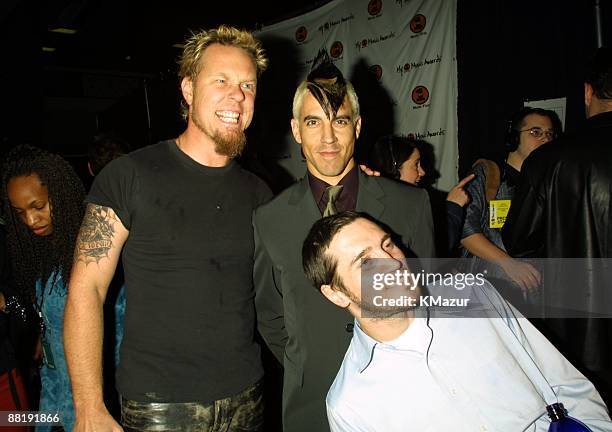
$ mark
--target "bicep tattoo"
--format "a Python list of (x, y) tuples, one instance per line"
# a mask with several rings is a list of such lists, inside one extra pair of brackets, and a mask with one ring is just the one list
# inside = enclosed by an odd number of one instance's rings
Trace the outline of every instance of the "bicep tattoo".
[(74, 263), (82, 262), (86, 265), (92, 262), (99, 263), (103, 258), (107, 258), (110, 250), (113, 244), (113, 237), (115, 233), (114, 226), (118, 219), (112, 210), (108, 207), (101, 206), (88, 203), (85, 214), (78, 236), (75, 250)]

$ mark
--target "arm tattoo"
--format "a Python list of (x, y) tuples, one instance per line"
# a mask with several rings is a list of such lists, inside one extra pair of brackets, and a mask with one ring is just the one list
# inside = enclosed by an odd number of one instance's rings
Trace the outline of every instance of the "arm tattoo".
[(114, 233), (114, 224), (118, 220), (110, 208), (88, 203), (85, 214), (77, 239), (75, 251), (74, 263), (81, 261), (86, 265), (92, 262), (99, 263), (103, 258), (108, 257), (108, 253), (112, 246), (112, 241)]

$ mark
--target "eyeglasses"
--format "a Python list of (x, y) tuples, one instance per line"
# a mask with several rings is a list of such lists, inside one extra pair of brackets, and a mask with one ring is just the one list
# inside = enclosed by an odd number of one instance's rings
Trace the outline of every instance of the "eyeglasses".
[(556, 133), (552, 130), (545, 130), (539, 127), (533, 127), (529, 129), (519, 130), (519, 132), (527, 132), (535, 138), (538, 139), (542, 138), (545, 135), (548, 139), (552, 140), (556, 138)]

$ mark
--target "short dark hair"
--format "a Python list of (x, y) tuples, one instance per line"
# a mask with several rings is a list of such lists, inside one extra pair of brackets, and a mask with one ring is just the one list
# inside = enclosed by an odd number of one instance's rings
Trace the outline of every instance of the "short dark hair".
[(332, 240), (339, 231), (359, 218), (365, 218), (364, 214), (353, 211), (346, 211), (334, 215), (323, 218), (314, 223), (303, 243), (302, 252), (302, 262), (304, 272), (307, 278), (318, 291), (322, 285), (331, 285), (341, 290), (345, 290), (341, 279), (337, 273), (337, 260), (330, 256), (326, 253)]
[(400, 178), (400, 169), (403, 163), (410, 158), (414, 151), (418, 146), (415, 140), (400, 136), (388, 135), (379, 138), (374, 144), (370, 153), (369, 166), (373, 169), (380, 172), (383, 176), (396, 179)]
[(600, 47), (593, 58), (588, 64), (585, 82), (591, 85), (596, 96), (600, 99), (612, 99), (612, 49), (608, 47)]
[(101, 134), (96, 136), (95, 135), (93, 142), (89, 145), (88, 152), (88, 159), (90, 166), (93, 175), (97, 175), (107, 164), (118, 157), (130, 152), (130, 145), (123, 140), (110, 134)]
[(513, 113), (508, 122), (508, 129), (506, 133), (506, 138), (505, 143), (507, 152), (512, 152), (517, 150), (520, 139), (520, 131), (525, 125), (525, 120), (527, 116), (534, 114), (545, 117), (550, 119), (555, 137), (558, 137), (562, 132), (562, 124), (558, 116), (554, 111), (536, 107), (525, 106)]

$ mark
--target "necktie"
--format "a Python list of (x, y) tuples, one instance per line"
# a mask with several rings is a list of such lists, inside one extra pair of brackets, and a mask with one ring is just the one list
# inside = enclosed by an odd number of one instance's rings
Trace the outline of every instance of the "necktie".
[(336, 214), (338, 212), (335, 205), (336, 200), (342, 189), (344, 185), (336, 185), (334, 186), (330, 186), (326, 188), (326, 191), (328, 199), (327, 204), (323, 213), (323, 217), (325, 217)]

